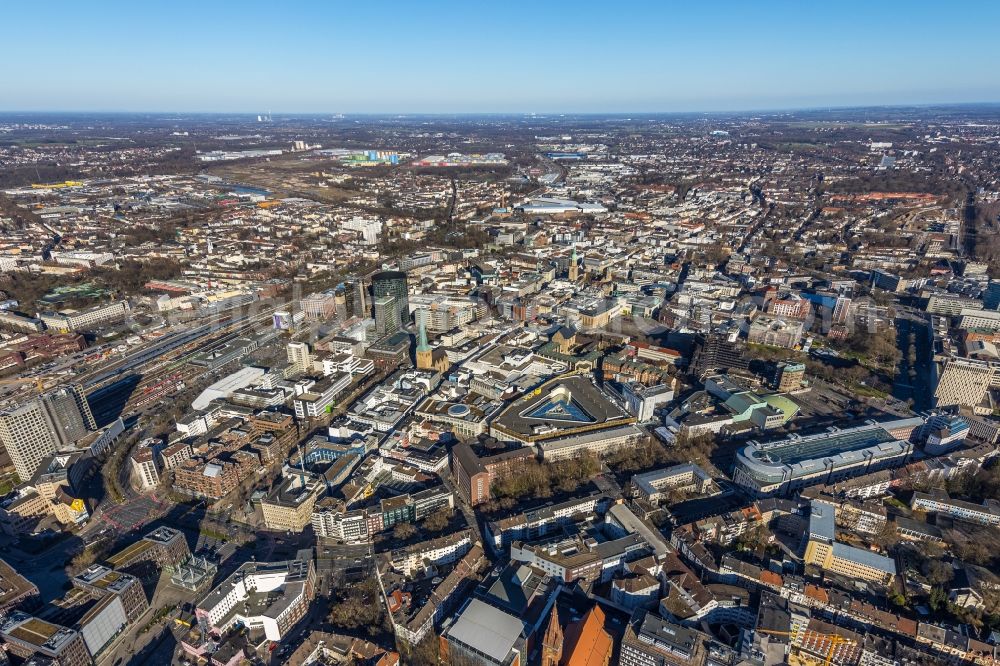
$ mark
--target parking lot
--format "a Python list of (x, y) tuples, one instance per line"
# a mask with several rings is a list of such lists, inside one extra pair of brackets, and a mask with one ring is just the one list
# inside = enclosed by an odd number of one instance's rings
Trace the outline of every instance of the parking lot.
[(120, 534), (139, 529), (164, 513), (168, 507), (164, 502), (150, 496), (140, 496), (133, 500), (127, 501), (123, 504), (108, 504), (103, 512), (103, 519)]
[(801, 408), (800, 416), (805, 418), (829, 416), (835, 414), (841, 414), (848, 409), (851, 403), (851, 398), (836, 391), (822, 383), (814, 380), (812, 389), (788, 396)]

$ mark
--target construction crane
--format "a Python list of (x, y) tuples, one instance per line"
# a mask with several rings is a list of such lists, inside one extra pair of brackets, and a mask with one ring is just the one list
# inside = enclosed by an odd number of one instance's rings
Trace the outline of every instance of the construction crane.
[[(830, 666), (834, 655), (838, 647), (842, 645), (854, 645), (857, 643), (852, 639), (846, 638), (837, 634), (828, 634), (811, 630), (806, 630), (798, 633), (808, 633), (829, 640), (830, 644), (823, 666)], [(773, 630), (757, 629), (761, 633), (772, 635), (794, 636), (798, 634), (791, 632)], [(797, 646), (801, 650), (801, 646)]]

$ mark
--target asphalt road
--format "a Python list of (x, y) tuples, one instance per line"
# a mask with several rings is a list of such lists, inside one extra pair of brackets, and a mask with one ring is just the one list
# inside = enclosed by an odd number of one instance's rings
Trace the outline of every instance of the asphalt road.
[[(894, 381), (893, 397), (905, 401), (912, 398), (914, 402), (913, 409), (918, 412), (930, 409), (933, 405), (933, 353), (932, 338), (926, 322), (908, 313), (903, 313), (895, 319), (897, 335), (897, 345), (903, 355)], [(913, 335), (912, 351), (916, 362), (911, 367), (909, 361), (911, 349), (910, 339)]]

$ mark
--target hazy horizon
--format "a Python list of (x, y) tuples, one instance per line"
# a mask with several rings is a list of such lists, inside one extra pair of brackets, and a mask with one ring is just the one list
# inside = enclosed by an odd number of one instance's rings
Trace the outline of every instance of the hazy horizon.
[(345, 112), (336, 110), (307, 112), (294, 110), (280, 111), (269, 109), (258, 111), (224, 110), (188, 110), (140, 109), (134, 110), (109, 108), (101, 109), (0, 109), (0, 116), (37, 115), (112, 115), (245, 116), (253, 118), (271, 113), (272, 118), (309, 118), (328, 119), (333, 116), (342, 115), (346, 117), (535, 117), (623, 117), (631, 115), (642, 117), (715, 115), (728, 116), (739, 116), (749, 114), (783, 114), (835, 112), (842, 111), (912, 110), (957, 108), (1000, 107), (1000, 100), (978, 101), (867, 104), (863, 105), (833, 105), (786, 107), (768, 107), (735, 109), (697, 109), (681, 111), (663, 110), (649, 110), (586, 111), (580, 110), (550, 111), (427, 111), (363, 111)]
[[(65, 112), (298, 114), (580, 114), (727, 113), (893, 106), (1000, 103), (1000, 58), (991, 28), (1000, 23), (1000, 5), (960, 1), (951, 3), (945, 18), (937, 2), (841, 3), (832, 9), (782, 0), (762, 6), (727, 1), (680, 7), (637, 1), (608, 10), (608, 4), (584, 1), (571, 4), (511, 2), (500, 6), (471, 6), (458, 2), (352, 4), (243, 2), (235, 5), (182, 1), (163, 8), (113, 0), (95, 5), (61, 4), (40, 13), (37, 5), (17, 4), (4, 8), (11, 30), (5, 43), (9, 61), (21, 63), (0, 72), (0, 108), (11, 113)], [(962, 30), (947, 29), (948, 16), (963, 16)]]

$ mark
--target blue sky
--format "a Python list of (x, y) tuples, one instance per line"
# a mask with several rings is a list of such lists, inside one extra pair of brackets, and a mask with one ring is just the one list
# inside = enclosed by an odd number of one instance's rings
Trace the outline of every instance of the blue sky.
[(488, 2), (292, 1), (90, 2), (55, 0), (48, 2), (7, 2), (1, 10), (5, 27), (0, 53), (0, 110), (74, 110), (314, 113), (625, 112), (717, 111), (835, 106), (1000, 101), (1000, 50), (995, 46), (1000, 4), (991, 0), (939, 2), (880, 0), (864, 2), (762, 1), (558, 2), (550, 0)]

